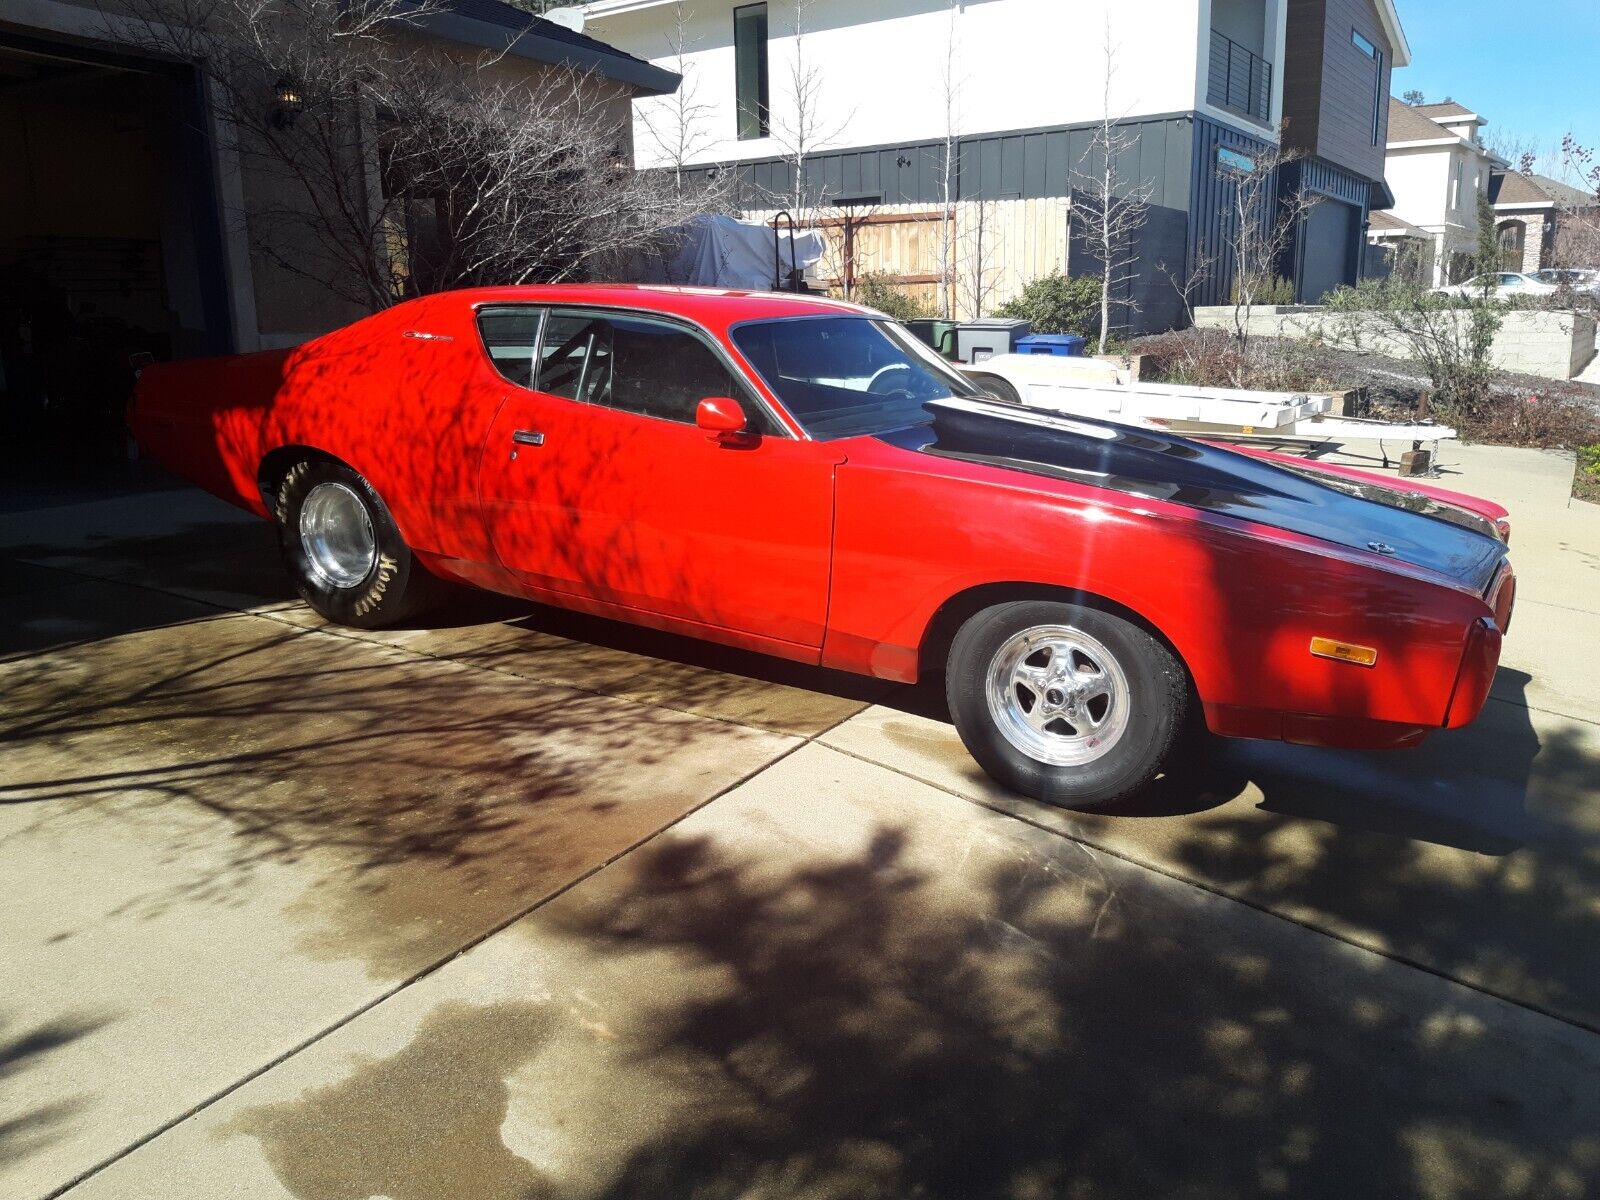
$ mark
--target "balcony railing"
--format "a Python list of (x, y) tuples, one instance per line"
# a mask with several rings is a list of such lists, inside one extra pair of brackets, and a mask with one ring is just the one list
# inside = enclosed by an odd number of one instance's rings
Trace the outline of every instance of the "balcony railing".
[(1272, 87), (1272, 64), (1214, 29), (1211, 33), (1210, 67), (1207, 99), (1212, 105), (1243, 114), (1263, 123), (1270, 123)]

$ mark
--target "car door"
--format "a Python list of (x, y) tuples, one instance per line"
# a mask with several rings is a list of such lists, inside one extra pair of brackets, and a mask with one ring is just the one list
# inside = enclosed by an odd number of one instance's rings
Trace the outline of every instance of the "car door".
[[(514, 374), (485, 448), (479, 489), (501, 564), (535, 585), (684, 621), (806, 647), (820, 647), (826, 622), (835, 467), (843, 459), (825, 444), (789, 437), (704, 334), (670, 318), (618, 310), (556, 307), (544, 314), (537, 355), (530, 356), (527, 380)], [(700, 399), (731, 394), (752, 418), (751, 437), (719, 440), (693, 424)]]

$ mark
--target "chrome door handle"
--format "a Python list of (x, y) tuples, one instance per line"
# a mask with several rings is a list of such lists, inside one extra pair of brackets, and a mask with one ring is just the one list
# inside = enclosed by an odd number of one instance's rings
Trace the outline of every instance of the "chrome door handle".
[(512, 435), (512, 439), (515, 444), (531, 446), (543, 446), (545, 438), (543, 433), (530, 430), (515, 430)]

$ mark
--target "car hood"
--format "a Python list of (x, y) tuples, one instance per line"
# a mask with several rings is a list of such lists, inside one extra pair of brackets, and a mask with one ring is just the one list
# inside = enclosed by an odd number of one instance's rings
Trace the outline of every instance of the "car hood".
[(1066, 417), (991, 402), (961, 398), (927, 404), (933, 423), (883, 435), (884, 439), (911, 451), (1098, 487), (1127, 496), (1148, 497), (1269, 526), (1438, 572), (1481, 594), (1491, 584), (1507, 551), (1490, 522), (1477, 514), (1410, 493), (1273, 464), (1230, 450), (1165, 432), (1076, 417)]

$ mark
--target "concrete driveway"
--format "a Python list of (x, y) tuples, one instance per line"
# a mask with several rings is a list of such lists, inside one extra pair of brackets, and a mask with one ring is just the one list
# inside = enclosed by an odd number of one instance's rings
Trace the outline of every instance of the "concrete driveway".
[(999, 792), (965, 757), (932, 688), (898, 689), (484, 597), (427, 628), (367, 635), (325, 628), (287, 593), (266, 528), (175, 486), (0, 514), (0, 1196), (427, 1200), (556, 1197), (1589, 1196), (1600, 1182), (1600, 509), (1566, 501), (1571, 460), (1535, 451), (1449, 450), (1450, 481), (1513, 507), (1521, 599), (1494, 697), (1480, 722), (1407, 754), (1340, 754), (1243, 743), (1222, 747), (1197, 781), (1166, 784), (1114, 815), (1071, 815)]

